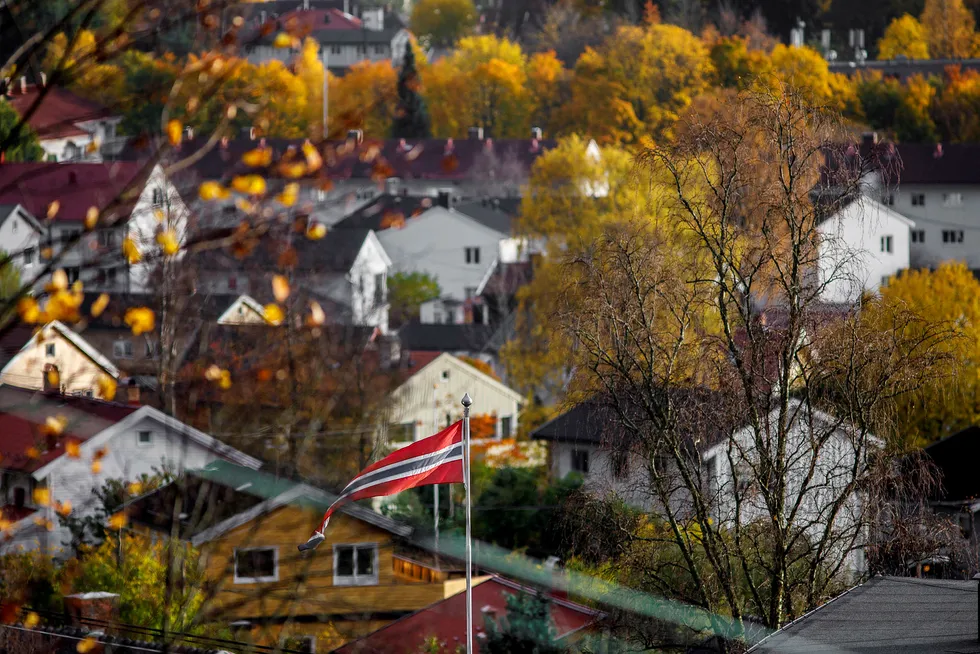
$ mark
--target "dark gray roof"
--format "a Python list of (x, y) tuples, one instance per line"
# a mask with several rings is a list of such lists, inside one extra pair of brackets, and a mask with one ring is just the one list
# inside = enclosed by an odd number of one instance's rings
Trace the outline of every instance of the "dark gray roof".
[(977, 641), (978, 611), (977, 582), (918, 579), (891, 577), (877, 577), (850, 590), (786, 626), (752, 648), (750, 652), (832, 653), (907, 654), (954, 652), (962, 654), (980, 653), (980, 645)]
[(399, 215), (406, 221), (419, 215), (437, 204), (437, 200), (429, 196), (407, 196), (386, 193), (379, 196), (367, 204), (353, 211), (340, 221), (333, 225), (332, 229), (368, 229), (379, 231), (387, 228), (386, 217), (389, 222)]
[(467, 215), (485, 226), (507, 235), (511, 234), (513, 218), (519, 214), (521, 200), (517, 198), (492, 198), (460, 204), (453, 208), (458, 212)]
[(295, 269), (304, 273), (346, 273), (350, 270), (371, 232), (369, 229), (331, 229), (326, 236), (318, 240), (311, 240), (301, 235), (297, 237), (293, 234), (264, 235), (258, 246), (241, 259), (228, 252), (220, 251), (209, 251), (197, 256), (194, 261), (202, 270), (215, 271), (263, 270), (267, 272), (283, 268), (279, 261), (284, 251), (294, 249), (297, 259)]
[(406, 350), (447, 352), (468, 351), (484, 351), (496, 331), (492, 326), (475, 324), (432, 324), (410, 323), (405, 325), (397, 332), (402, 348)]

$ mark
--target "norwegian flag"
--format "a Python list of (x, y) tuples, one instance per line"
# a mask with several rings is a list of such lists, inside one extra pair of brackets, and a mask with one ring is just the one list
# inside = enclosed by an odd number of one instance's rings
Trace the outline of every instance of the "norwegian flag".
[(411, 488), (429, 485), (463, 482), (463, 461), (462, 422), (460, 421), (433, 435), (400, 449), (366, 468), (345, 487), (335, 502), (327, 509), (320, 527), (307, 542), (299, 546), (300, 551), (315, 549), (325, 538), (323, 534), (333, 513), (343, 505), (359, 499), (391, 495)]

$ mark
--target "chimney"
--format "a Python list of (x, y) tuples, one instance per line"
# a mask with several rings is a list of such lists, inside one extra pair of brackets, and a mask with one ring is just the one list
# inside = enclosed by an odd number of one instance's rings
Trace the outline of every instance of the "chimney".
[(447, 190), (439, 190), (436, 205), (444, 208), (449, 209), (451, 205), (451, 191)]
[(531, 138), (537, 140), (541, 140), (543, 137), (543, 130), (539, 127), (532, 127), (531, 132)]
[(309, 11), (310, 7), (309, 0), (303, 0), (303, 10), (305, 11)]
[(363, 131), (359, 129), (355, 129), (347, 131), (347, 140), (353, 140), (356, 145), (360, 145), (363, 141)]
[(385, 193), (391, 195), (398, 195), (399, 185), (400, 179), (396, 177), (390, 177), (385, 180)]
[(22, 94), (26, 94), (27, 90), (27, 83), (26, 76), (21, 76), (20, 79), (20, 86), (21, 92)]
[(93, 627), (106, 633), (109, 629), (104, 625), (118, 622), (118, 612), (119, 594), (104, 592), (89, 592), (87, 593), (75, 594), (64, 597), (64, 607), (72, 625), (88, 629)]
[(69, 184), (70, 184), (74, 185), (78, 183), (76, 171), (69, 171)]
[(132, 406), (140, 406), (140, 389), (134, 378), (130, 378), (128, 382), (126, 391), (127, 397), (127, 403)]
[(42, 72), (40, 74), (41, 85), (42, 87), (46, 87), (46, 83), (47, 79), (46, 77), (46, 73)]
[(483, 127), (470, 127), (468, 131), (468, 140), (483, 140)]

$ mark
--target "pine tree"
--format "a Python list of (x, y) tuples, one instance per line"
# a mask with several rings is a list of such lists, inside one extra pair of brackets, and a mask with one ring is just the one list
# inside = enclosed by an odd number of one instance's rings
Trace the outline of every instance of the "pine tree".
[(419, 76), (416, 68), (414, 55), (411, 42), (406, 45), (406, 51), (400, 72), (397, 87), (398, 101), (392, 128), (392, 134), (394, 138), (429, 138), (431, 134), (431, 126), (430, 119), (425, 102), (419, 92)]
[(38, 142), (38, 137), (26, 124), (22, 124), (21, 116), (4, 100), (0, 98), (0, 152), (3, 156), (2, 160), (8, 162), (39, 161), (44, 158), (44, 152)]
[(550, 606), (547, 598), (526, 593), (512, 594), (505, 594), (507, 611), (506, 618), (500, 622), (488, 616), (485, 620), (486, 638), (479, 645), (480, 654), (568, 654), (569, 650), (557, 642), (550, 616)]

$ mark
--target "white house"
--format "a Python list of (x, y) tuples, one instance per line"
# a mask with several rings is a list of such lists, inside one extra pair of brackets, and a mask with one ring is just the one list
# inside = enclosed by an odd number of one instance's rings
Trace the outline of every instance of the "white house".
[(11, 263), (20, 271), (21, 283), (28, 281), (41, 270), (39, 255), (40, 245), (46, 230), (34, 216), (20, 204), (0, 205), (0, 247), (6, 255), (11, 256)]
[[(37, 392), (5, 385), (0, 388), (0, 428), (4, 435), (0, 449), (3, 455), (1, 495), (5, 538), (2, 549), (8, 551), (19, 547), (57, 550), (70, 536), (59, 524), (57, 512), (70, 510), (75, 515), (91, 514), (98, 506), (93, 492), (110, 479), (134, 480), (144, 474), (153, 475), (164, 469), (178, 471), (187, 468), (198, 468), (220, 459), (258, 470), (261, 462), (149, 406), (132, 406), (84, 398)], [(61, 425), (52, 432), (50, 424)], [(37, 437), (46, 432), (46, 439)]]
[(819, 270), (818, 279), (821, 286), (821, 299), (830, 303), (854, 303), (866, 292), (873, 293), (888, 283), (888, 279), (910, 266), (910, 239), (917, 224), (872, 198), (862, 195), (819, 224), (818, 266)]
[(499, 381), (448, 353), (442, 353), (412, 375), (392, 393), (389, 418), (389, 440), (396, 443), (416, 440), (432, 435), (462, 417), (461, 397), (467, 392), (473, 400), (470, 416), (491, 415), (496, 417), (496, 437), (501, 438), (516, 435), (519, 410), (525, 398)]
[(116, 155), (124, 144), (126, 139), (117, 137), (117, 129), (122, 120), (122, 116), (114, 115), (105, 107), (76, 95), (64, 88), (39, 86), (26, 83), (26, 79), (22, 77), (18, 83), (11, 84), (4, 99), (23, 117), (30, 111), (27, 123), (38, 136), (39, 144), (45, 153), (47, 161), (56, 162), (81, 161), (100, 161), (104, 158)]
[(264, 307), (254, 299), (247, 295), (241, 295), (218, 317), (217, 324), (222, 325), (267, 325), (269, 323), (264, 314)]
[(106, 380), (119, 381), (121, 376), (119, 369), (106, 357), (80, 335), (59, 321), (54, 321), (42, 327), (25, 342), (22, 348), (7, 361), (0, 370), (0, 383), (33, 390), (51, 390), (70, 395), (82, 395), (102, 399)]
[[(219, 294), (244, 293), (257, 305), (263, 302), (272, 302), (271, 281), (273, 273), (279, 270), (278, 259), (284, 250), (294, 251), (298, 261), (292, 271), (293, 285), (307, 293), (321, 305), (328, 321), (337, 324), (377, 327), (387, 333), (389, 308), (387, 289), (387, 279), (392, 263), (375, 233), (368, 229), (339, 229), (331, 231), (321, 240), (311, 240), (300, 234), (295, 240), (290, 233), (281, 239), (270, 235), (247, 258), (239, 259), (225, 252), (211, 252), (195, 260), (202, 291)], [(249, 309), (249, 301), (243, 300), (234, 309)], [(226, 324), (233, 317), (225, 315)]]
[[(147, 167), (137, 162), (114, 162), (110, 163), (7, 163), (0, 167), (0, 205), (19, 205), (32, 216), (49, 220), (39, 248), (51, 247), (53, 251), (68, 250), (59, 260), (71, 283), (81, 278), (87, 289), (139, 293), (147, 290), (150, 275), (158, 258), (144, 255), (160, 251), (156, 237), (159, 230), (172, 230), (179, 243), (185, 237), (188, 211), (175, 187), (166, 177), (161, 166)], [(132, 240), (143, 256), (141, 261), (131, 265), (123, 255), (122, 246), (126, 238)], [(7, 249), (20, 242), (11, 231), (0, 231), (0, 249)], [(93, 214), (97, 217), (93, 230), (86, 223)]]

